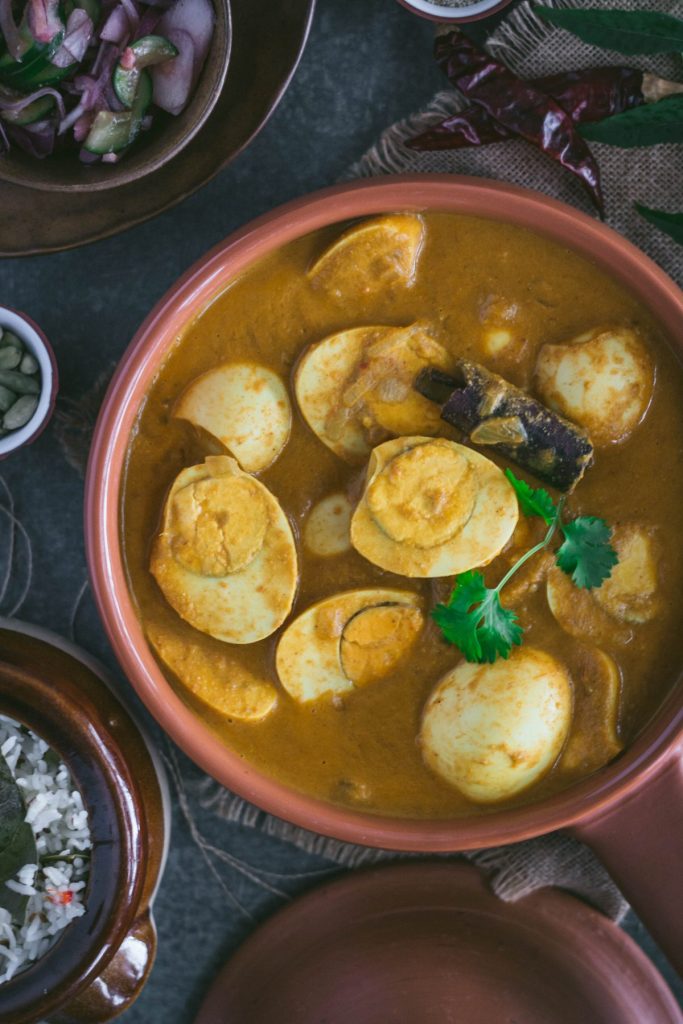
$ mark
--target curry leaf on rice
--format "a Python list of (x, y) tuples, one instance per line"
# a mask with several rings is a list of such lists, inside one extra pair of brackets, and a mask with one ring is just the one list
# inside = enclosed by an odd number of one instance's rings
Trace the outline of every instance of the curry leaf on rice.
[(28, 897), (12, 891), (5, 883), (14, 877), (23, 866), (37, 861), (37, 850), (35, 837), (32, 828), (24, 821), (26, 810), (21, 792), (3, 756), (0, 753), (0, 906), (10, 912), (15, 921), (21, 921), (25, 913)]

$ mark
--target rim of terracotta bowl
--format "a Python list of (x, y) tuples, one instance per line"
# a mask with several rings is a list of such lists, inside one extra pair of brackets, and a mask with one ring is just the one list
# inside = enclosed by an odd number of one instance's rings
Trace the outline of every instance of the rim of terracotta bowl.
[(484, 19), (498, 13), (511, 4), (513, 0), (473, 0), (464, 6), (458, 6), (448, 7), (434, 3), (429, 0), (397, 0), (403, 7), (415, 14), (428, 20), (441, 23), (472, 22)]
[(394, 818), (348, 809), (304, 795), (260, 773), (227, 747), (180, 698), (165, 677), (148, 647), (128, 588), (119, 535), (119, 495), (128, 442), (142, 400), (167, 351), (183, 330), (226, 285), (257, 259), (296, 238), (335, 223), (396, 210), (453, 212), (501, 221), (527, 228), (577, 251), (621, 281), (654, 312), (667, 334), (683, 350), (683, 293), (666, 274), (632, 244), (605, 225), (568, 206), (539, 193), (485, 179), (438, 175), (417, 175), (373, 179), (329, 188), (281, 206), (228, 237), (187, 271), (151, 311), (122, 358), (106, 396), (95, 431), (86, 480), (85, 531), (88, 562), (96, 601), (111, 643), (126, 674), (151, 713), (189, 757), (228, 788), (268, 812), (316, 832), (365, 845), (424, 852), (471, 849), (519, 841), (575, 823), (615, 802), (658, 772), (683, 734), (683, 687), (671, 693), (655, 717), (621, 758), (589, 779), (536, 804), (465, 818), (434, 820)]
[(25, 426), (0, 438), (0, 460), (36, 440), (47, 426), (53, 414), (59, 383), (58, 369), (54, 352), (51, 345), (43, 331), (27, 314), (6, 306), (0, 306), (0, 327), (5, 328), (16, 334), (38, 361), (41, 374), (41, 388), (38, 405), (32, 417)]
[(219, 98), (228, 74), (232, 44), (232, 21), (230, 0), (211, 0), (216, 16), (216, 26), (205, 62), (187, 106), (176, 116), (157, 110), (156, 116), (158, 123), (152, 126), (149, 138), (143, 137), (122, 161), (113, 165), (86, 165), (79, 161), (77, 152), (60, 154), (40, 161), (21, 151), (12, 151), (0, 161), (0, 179), (33, 190), (60, 192), (94, 192), (110, 190), (129, 184), (151, 174), (173, 159), (187, 146), (206, 123)]

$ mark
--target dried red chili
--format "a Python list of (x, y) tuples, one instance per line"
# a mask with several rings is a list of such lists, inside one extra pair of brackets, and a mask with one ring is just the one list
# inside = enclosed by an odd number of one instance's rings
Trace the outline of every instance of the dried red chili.
[(48, 886), (46, 892), (50, 901), (55, 905), (68, 905), (73, 901), (74, 895), (73, 891), (69, 890), (60, 891)]
[(604, 208), (598, 165), (586, 143), (579, 134), (570, 115), (549, 95), (529, 82), (522, 80), (503, 64), (482, 50), (458, 29), (437, 38), (435, 52), (437, 61), (450, 80), (467, 98), (485, 111), (489, 116), (511, 134), (526, 139), (581, 180), (601, 214)]
[[(629, 67), (616, 66), (579, 71), (566, 72), (531, 80), (530, 84), (538, 90), (551, 96), (571, 117), (575, 124), (591, 123), (651, 101), (647, 87), (643, 89), (644, 72)], [(438, 150), (481, 146), (510, 139), (514, 134), (492, 118), (483, 107), (472, 104), (461, 111), (449, 117), (407, 142), (408, 147), (418, 150)]]

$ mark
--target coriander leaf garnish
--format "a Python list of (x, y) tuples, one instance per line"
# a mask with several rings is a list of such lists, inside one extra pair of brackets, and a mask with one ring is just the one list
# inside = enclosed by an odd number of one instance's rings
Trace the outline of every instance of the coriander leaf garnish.
[(591, 589), (598, 587), (610, 576), (612, 569), (619, 559), (610, 542), (612, 531), (605, 520), (596, 517), (580, 516), (561, 527), (565, 540), (556, 553), (556, 563), (563, 571), (571, 576), (574, 583), (578, 588)]
[(534, 489), (525, 481), (516, 477), (512, 470), (508, 468), (504, 473), (516, 493), (521, 510), (525, 516), (540, 516), (549, 526), (555, 519), (558, 512), (549, 493), (543, 488)]
[(507, 468), (506, 476), (516, 493), (523, 514), (542, 518), (548, 527), (544, 539), (526, 551), (512, 566), (495, 588), (487, 588), (482, 573), (470, 570), (455, 577), (455, 585), (447, 603), (438, 603), (431, 614), (447, 641), (460, 649), (468, 662), (482, 663), (495, 661), (497, 657), (509, 658), (513, 646), (522, 644), (523, 631), (515, 612), (503, 606), (500, 599), (501, 591), (517, 571), (536, 554), (549, 547), (556, 532), (560, 531), (564, 539), (556, 553), (556, 563), (580, 589), (591, 589), (599, 586), (609, 577), (618, 557), (610, 543), (612, 531), (604, 519), (590, 516), (580, 516), (566, 523), (562, 522), (565, 496), (556, 504), (544, 488), (533, 488)]
[(434, 619), (448, 641), (458, 647), (470, 662), (494, 662), (499, 655), (508, 659), (512, 646), (521, 644), (522, 632), (515, 612), (502, 606), (497, 589), (487, 588), (480, 572), (467, 571), (456, 577), (456, 583), (447, 604), (437, 604), (432, 613)]

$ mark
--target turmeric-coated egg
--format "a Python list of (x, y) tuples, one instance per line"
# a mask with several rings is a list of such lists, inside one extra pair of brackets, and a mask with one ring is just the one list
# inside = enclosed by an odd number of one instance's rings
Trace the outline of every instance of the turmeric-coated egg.
[(572, 685), (564, 664), (540, 649), (525, 647), (515, 650), (508, 660), (499, 660), (491, 664), (473, 664), (462, 662), (439, 682), (429, 698), (423, 714), (419, 740), (425, 761), (432, 770), (474, 802), (487, 803), (503, 800), (527, 788), (549, 771), (559, 756), (568, 734), (572, 713)]

